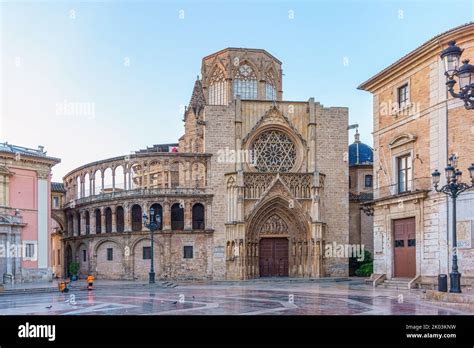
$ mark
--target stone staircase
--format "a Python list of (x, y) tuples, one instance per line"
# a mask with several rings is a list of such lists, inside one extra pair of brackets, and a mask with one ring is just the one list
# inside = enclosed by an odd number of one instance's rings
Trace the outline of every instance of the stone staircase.
[(408, 284), (410, 280), (411, 279), (405, 278), (395, 278), (391, 279), (387, 279), (376, 287), (394, 290), (408, 290)]

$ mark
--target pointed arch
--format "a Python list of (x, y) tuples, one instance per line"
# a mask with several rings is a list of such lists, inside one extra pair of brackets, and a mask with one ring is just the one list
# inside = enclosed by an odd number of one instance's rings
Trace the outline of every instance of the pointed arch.
[(253, 100), (257, 99), (257, 88), (258, 84), (257, 73), (258, 70), (249, 61), (245, 60), (246, 61), (242, 61), (236, 70), (233, 77), (233, 94), (235, 98), (238, 94), (242, 99), (248, 99)]
[(216, 65), (213, 70), (208, 81), (208, 105), (227, 105), (228, 101), (227, 92), (227, 82), (225, 76), (225, 70)]
[(265, 229), (266, 223), (276, 216), (285, 224), (288, 238), (297, 241), (304, 241), (308, 239), (309, 235), (309, 220), (300, 207), (295, 202), (281, 194), (270, 197), (258, 207), (259, 208), (254, 210), (248, 220), (248, 224), (249, 228), (247, 238), (251, 241), (258, 241)]
[(276, 100), (277, 98), (277, 89), (276, 74), (274, 71), (273, 67), (271, 67), (266, 70), (265, 75), (265, 99), (268, 100)]

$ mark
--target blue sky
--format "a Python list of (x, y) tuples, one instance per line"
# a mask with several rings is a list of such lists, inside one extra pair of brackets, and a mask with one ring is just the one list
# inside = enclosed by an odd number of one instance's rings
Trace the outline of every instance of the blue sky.
[[(410, 51), (441, 32), (473, 20), (473, 1), (334, 1), (275, 1), (120, 1), (94, 2), (54, 1), (1, 2), (1, 91), (0, 140), (29, 147), (45, 146), (49, 155), (62, 158), (62, 163), (53, 169), (53, 179), (59, 181), (68, 171), (88, 162), (124, 154), (157, 143), (175, 142), (183, 134), (182, 107), (188, 103), (194, 82), (200, 71), (202, 57), (226, 47), (263, 48), (282, 61), (284, 74), (283, 87), (285, 100), (306, 100), (311, 96), (326, 106), (349, 106), (350, 123), (359, 123), (362, 141), (372, 145), (372, 99), (370, 94), (356, 89), (359, 84)], [(66, 115), (57, 112), (58, 105), (65, 101), (94, 107), (94, 115)]]

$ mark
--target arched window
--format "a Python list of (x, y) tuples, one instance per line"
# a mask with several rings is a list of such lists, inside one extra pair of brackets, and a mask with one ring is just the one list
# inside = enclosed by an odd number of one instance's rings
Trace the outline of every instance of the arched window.
[(253, 69), (247, 64), (241, 64), (234, 78), (233, 84), (234, 96), (240, 95), (241, 99), (257, 99), (257, 80), (256, 75)]
[(124, 232), (124, 211), (123, 207), (119, 206), (116, 210), (116, 224), (117, 232)]
[(192, 228), (195, 230), (204, 230), (205, 226), (205, 218), (204, 220), (205, 215), (204, 210), (204, 206), (200, 203), (195, 203), (192, 209)]
[[(153, 221), (159, 221), (158, 228), (160, 231), (162, 228), (163, 220), (162, 207), (160, 204), (156, 203), (150, 207), (150, 209), (153, 208), (154, 210), (154, 214)], [(157, 218), (158, 216), (158, 220)]]
[(90, 216), (89, 211), (86, 211), (85, 214), (85, 224), (86, 232), (85, 230), (86, 235), (89, 235), (90, 233)]
[(133, 205), (131, 212), (132, 216), (132, 231), (141, 231), (142, 229), (142, 210), (140, 205)]
[(104, 192), (111, 192), (113, 188), (113, 173), (112, 168), (107, 168), (104, 172)]
[(178, 203), (176, 203), (172, 205), (171, 210), (171, 226), (172, 230), (183, 230), (184, 228), (184, 208)]
[(76, 179), (76, 198), (78, 199), (82, 197), (81, 186), (81, 178), (78, 176)]
[(126, 185), (125, 180), (124, 169), (122, 165), (120, 165), (114, 169), (115, 190), (118, 191), (125, 190)]
[(101, 213), (100, 209), (96, 209), (95, 212), (95, 217), (96, 225), (95, 232), (96, 234), (100, 234), (102, 229), (101, 228)]
[(106, 224), (105, 228), (105, 232), (107, 233), (111, 233), (112, 231), (112, 212), (111, 208), (106, 208), (105, 213), (105, 224)]
[(150, 188), (158, 188), (163, 187), (163, 178), (164, 180), (163, 174), (163, 170), (162, 165), (158, 162), (151, 162), (149, 165), (149, 184)]
[(91, 180), (90, 182), (90, 177), (89, 173), (86, 173), (85, 177), (84, 175), (84, 197), (90, 196), (91, 195), (90, 188)]
[(130, 171), (130, 178), (131, 184), (129, 188), (134, 189), (143, 188), (143, 185), (144, 171), (141, 164), (133, 164)]
[(265, 77), (266, 82), (265, 83), (265, 90), (266, 100), (276, 100), (276, 85), (274, 75), (272, 70), (270, 70), (266, 72)]
[(224, 73), (220, 68), (216, 68), (211, 77), (209, 85), (209, 91), (208, 104), (213, 105), (227, 105), (227, 98), (226, 83)]
[(94, 181), (93, 194), (96, 195), (101, 194), (102, 192), (102, 177), (101, 172), (98, 168), (94, 174)]

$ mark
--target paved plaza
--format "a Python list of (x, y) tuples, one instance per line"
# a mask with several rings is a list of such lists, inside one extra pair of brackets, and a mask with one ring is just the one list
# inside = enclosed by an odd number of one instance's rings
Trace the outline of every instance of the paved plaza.
[(468, 311), (445, 307), (439, 304), (421, 300), (419, 291), (376, 289), (366, 285), (360, 280), (347, 279), (337, 280), (256, 280), (244, 282), (188, 282), (167, 284), (160, 282), (155, 286), (145, 286), (140, 284), (120, 286), (120, 284), (100, 286), (89, 292), (82, 289), (78, 286), (66, 294), (55, 292), (44, 293), (4, 294), (0, 295), (0, 314), (5, 315), (423, 315), (447, 315), (474, 314)]

